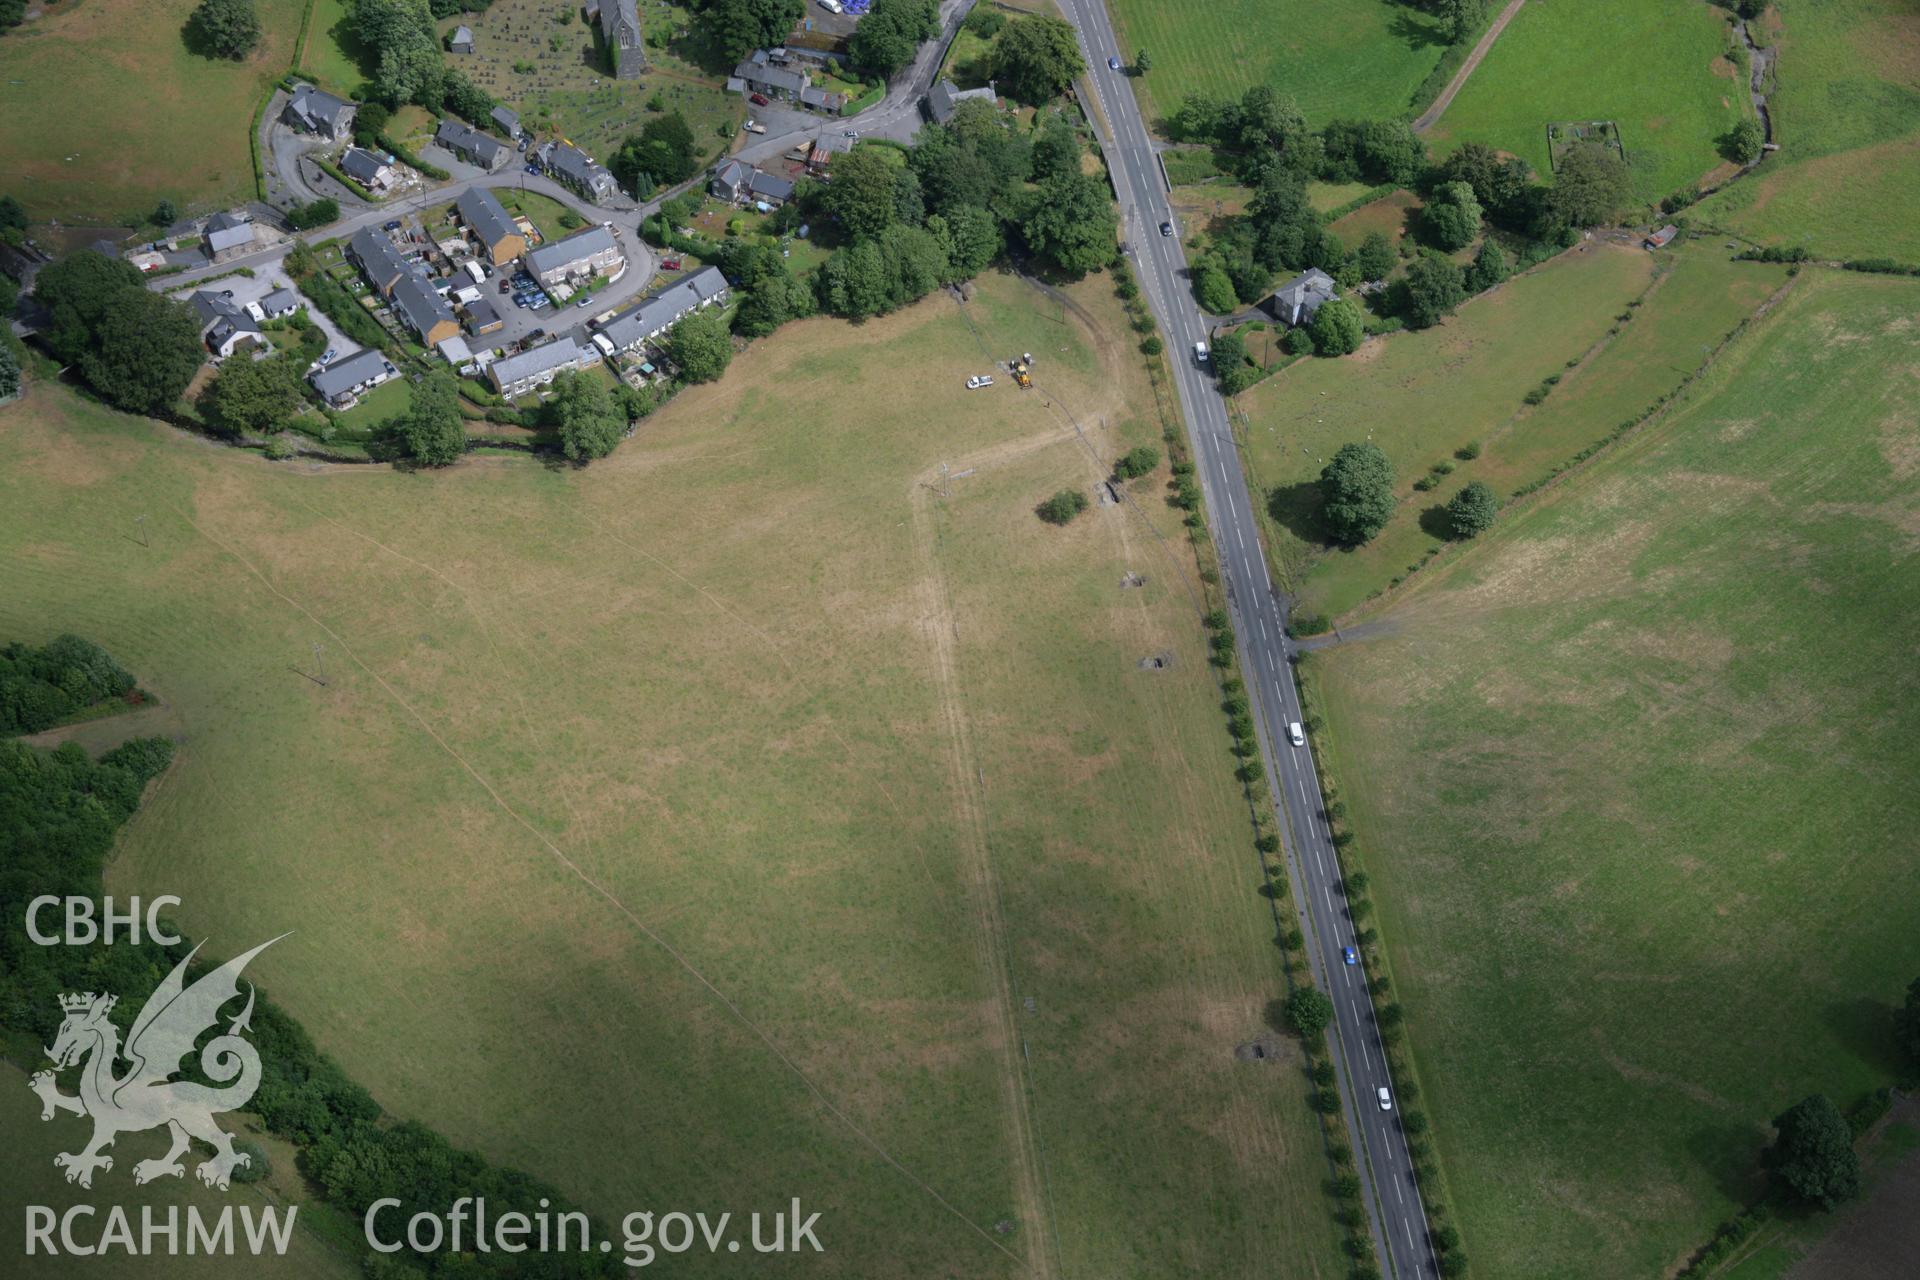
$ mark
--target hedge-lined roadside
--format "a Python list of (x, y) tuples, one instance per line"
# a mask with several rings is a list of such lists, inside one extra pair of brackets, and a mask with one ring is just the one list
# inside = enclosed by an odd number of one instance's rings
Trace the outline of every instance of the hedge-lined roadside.
[[(1186, 513), (1183, 522), (1199, 570), (1211, 665), (1234, 756), (1241, 762), (1234, 769), (1248, 807), (1254, 847), (1281, 951), (1283, 975), (1289, 998), (1314, 989), (1305, 958), (1305, 936), (1281, 912), (1291, 895), (1275, 810), (1267, 785), (1266, 770), (1244, 682), (1232, 673), (1238, 660), (1219, 568), (1218, 551), (1208, 533), (1201, 490), (1173, 397), (1164, 345), (1123, 257), (1110, 266), (1116, 292), (1128, 311), (1154, 394), (1171, 472), (1169, 502)], [(1364, 1208), (1359, 1202), (1358, 1171), (1342, 1107), (1325, 1105), (1325, 1090), (1333, 1078), (1324, 1038), (1302, 1037), (1301, 1044), (1309, 1079), (1316, 1085), (1309, 1102), (1318, 1117), (1335, 1200), (1334, 1221), (1343, 1229), (1352, 1280), (1378, 1280), (1380, 1273)]]
[[(1345, 805), (1329, 768), (1327, 752), (1317, 750), (1320, 801), (1329, 826), (1350, 916), (1356, 927), (1356, 940), (1368, 981), (1367, 988), (1399, 1110), (1400, 1123), (1414, 1167), (1416, 1190), (1421, 1199), (1442, 1276), (1455, 1277), (1467, 1274), (1468, 1262), (1459, 1230), (1445, 1207), (1445, 1181), (1429, 1118), (1423, 1110), (1408, 1107), (1423, 1096), (1415, 1058), (1406, 1033), (1406, 1010), (1395, 998), (1385, 948), (1376, 925), (1367, 922), (1373, 913), (1369, 876), (1360, 863)], [(1300, 652), (1295, 663), (1303, 727), (1310, 737), (1323, 738), (1327, 727), (1319, 707), (1318, 687), (1312, 679), (1314, 653)]]

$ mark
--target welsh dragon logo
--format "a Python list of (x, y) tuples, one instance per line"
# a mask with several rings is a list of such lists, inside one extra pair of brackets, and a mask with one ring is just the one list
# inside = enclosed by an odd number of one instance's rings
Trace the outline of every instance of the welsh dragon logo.
[[(214, 1124), (214, 1114), (242, 1107), (254, 1095), (262, 1075), (258, 1052), (242, 1035), (249, 1027), (255, 996), (249, 983), (245, 1008), (200, 1050), (199, 1065), (204, 1075), (224, 1088), (171, 1079), (202, 1034), (218, 1025), (220, 1008), (239, 994), (239, 974), (275, 938), (229, 961), (187, 985), (185, 973), (199, 946), (177, 965), (146, 1002), (121, 1045), (119, 1032), (108, 1017), (118, 998), (109, 994), (69, 994), (59, 997), (65, 1016), (53, 1046), (46, 1051), (55, 1069), (38, 1071), (28, 1083), (43, 1101), (43, 1122), (63, 1111), (90, 1117), (96, 1127), (83, 1150), (53, 1157), (69, 1181), (90, 1188), (95, 1170), (111, 1170), (113, 1161), (105, 1152), (120, 1134), (167, 1126), (172, 1145), (164, 1157), (139, 1161), (132, 1171), (136, 1184), (185, 1173), (181, 1159), (196, 1138), (214, 1148), (214, 1157), (196, 1166), (196, 1176), (210, 1187), (227, 1190), (234, 1168), (251, 1163), (247, 1154), (234, 1151), (232, 1136)], [(78, 1095), (59, 1093), (54, 1073), (81, 1063)], [(122, 1058), (131, 1065), (123, 1075), (114, 1072)]]

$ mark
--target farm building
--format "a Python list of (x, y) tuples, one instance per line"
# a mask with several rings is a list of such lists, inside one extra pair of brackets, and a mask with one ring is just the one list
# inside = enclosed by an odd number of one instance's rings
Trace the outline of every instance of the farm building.
[(1645, 246), (1649, 249), (1657, 249), (1662, 248), (1671, 243), (1679, 233), (1676, 225), (1667, 224), (1656, 231), (1646, 239)]
[(526, 240), (509, 214), (490, 190), (473, 186), (456, 201), (456, 212), (481, 246), (482, 254), (496, 266), (505, 265), (526, 253)]
[(613, 233), (606, 226), (594, 226), (529, 251), (526, 256), (525, 267), (544, 288), (601, 275), (617, 276), (625, 270), (625, 262)]
[(223, 213), (212, 215), (206, 223), (205, 246), (212, 261), (216, 264), (225, 263), (254, 249), (257, 242), (255, 227), (251, 222), (230, 213)]

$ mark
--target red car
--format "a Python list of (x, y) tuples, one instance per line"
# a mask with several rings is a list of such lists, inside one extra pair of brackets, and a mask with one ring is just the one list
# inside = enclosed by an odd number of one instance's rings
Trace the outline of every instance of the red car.
[(766, 106), (770, 105), (770, 101), (767, 97), (757, 92), (749, 94), (750, 101), (759, 106)]
[(660, 265), (663, 270), (677, 270), (681, 268), (682, 264), (680, 259), (676, 258), (672, 258), (663, 260)]

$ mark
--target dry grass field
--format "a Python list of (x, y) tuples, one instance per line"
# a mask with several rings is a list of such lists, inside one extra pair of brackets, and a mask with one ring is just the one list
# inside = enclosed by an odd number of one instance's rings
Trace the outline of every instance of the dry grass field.
[[(257, 966), (264, 987), (391, 1110), (549, 1180), (611, 1218), (634, 1208), (819, 1209), (825, 1255), (764, 1265), (768, 1274), (891, 1275), (938, 1261), (939, 1274), (1327, 1275), (1336, 1241), (1304, 1079), (1281, 1062), (1237, 1062), (1283, 979), (1176, 533), (1156, 478), (1139, 482), (1139, 508), (1095, 508), (1065, 530), (1040, 524), (1031, 508), (1058, 487), (1089, 487), (1126, 446), (1158, 438), (1135, 355), (1095, 344), (1072, 313), (999, 276), (963, 312), (944, 296), (861, 328), (810, 320), (754, 346), (719, 383), (689, 392), (585, 472), (492, 458), (439, 474), (274, 465), (95, 409), (47, 386), (0, 414), (0, 635), (77, 631), (99, 638), (175, 711), (184, 732), (177, 763), (129, 827), (108, 878), (113, 893), (177, 893), (188, 930), (227, 950), (294, 928)], [(1039, 358), (1039, 391), (964, 392), (963, 377), (1021, 349)], [(1080, 294), (1108, 331), (1120, 323), (1103, 285)], [(1169, 672), (1139, 670), (1148, 653), (1174, 654)], [(689, 1257), (682, 1275), (727, 1270)]]

